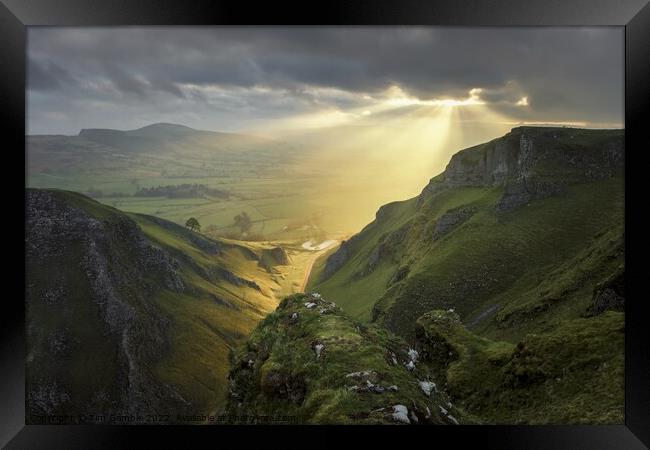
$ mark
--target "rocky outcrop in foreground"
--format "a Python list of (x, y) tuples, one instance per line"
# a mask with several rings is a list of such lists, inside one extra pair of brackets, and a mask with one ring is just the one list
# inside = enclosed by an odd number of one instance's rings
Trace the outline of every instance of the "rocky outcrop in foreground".
[(350, 318), (334, 304), (324, 299), (317, 292), (309, 295), (299, 294), (286, 298), (275, 311), (264, 320), (253, 333), (249, 341), (235, 356), (230, 378), (230, 396), (227, 413), (233, 418), (246, 416), (256, 423), (275, 421), (282, 423), (332, 424), (454, 424), (471, 421), (451, 403), (444, 390), (427, 367), (420, 363), (418, 351), (387, 331), (380, 328), (366, 326)]

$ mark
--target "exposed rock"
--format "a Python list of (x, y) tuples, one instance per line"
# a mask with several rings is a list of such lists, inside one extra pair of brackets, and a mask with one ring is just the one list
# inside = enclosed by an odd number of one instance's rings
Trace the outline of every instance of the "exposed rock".
[[(173, 395), (171, 388), (154, 377), (149, 370), (169, 349), (168, 334), (169, 321), (150, 299), (159, 290), (183, 291), (185, 286), (179, 272), (180, 264), (175, 258), (146, 239), (138, 225), (127, 216), (117, 212), (94, 216), (87, 210), (73, 205), (91, 201), (77, 194), (29, 189), (26, 193), (26, 253), (28, 272), (33, 279), (38, 276), (38, 283), (32, 283), (27, 291), (27, 335), (31, 356), (26, 369), (28, 392), (28, 418), (46, 412), (55, 414), (63, 411), (68, 400), (74, 404), (73, 411), (80, 411), (78, 405), (92, 405), (107, 412), (126, 413), (170, 407), (182, 413), (187, 406)], [(87, 336), (66, 326), (72, 322), (90, 327), (110, 351), (93, 357), (100, 358), (115, 370), (115, 382), (101, 391), (88, 392), (71, 383), (67, 371), (58, 369), (56, 363), (79, 357), (76, 352), (85, 351), (82, 346)], [(39, 367), (52, 367), (44, 378)], [(42, 314), (48, 314), (47, 323), (42, 320)], [(48, 328), (37, 324), (49, 323)]]
[(368, 392), (380, 394), (384, 392), (385, 388), (379, 385), (374, 384), (367, 380), (366, 385), (366, 389)]
[(366, 264), (361, 270), (354, 274), (355, 277), (362, 277), (367, 275), (374, 271), (381, 262), (386, 260), (393, 261), (397, 259), (399, 254), (403, 249), (404, 240), (406, 239), (407, 234), (411, 227), (410, 223), (407, 223), (396, 230), (381, 237), (376, 247), (372, 250), (367, 259)]
[(259, 265), (263, 267), (268, 271), (272, 270), (274, 266), (279, 265), (287, 265), (291, 263), (290, 257), (287, 253), (284, 248), (280, 247), (275, 247), (270, 249), (263, 249), (262, 252), (261, 257), (259, 260)]
[(432, 239), (436, 240), (458, 226), (466, 221), (475, 213), (476, 209), (471, 207), (463, 207), (449, 210), (439, 217), (434, 228)]
[(52, 354), (56, 355), (60, 355), (65, 353), (70, 347), (70, 337), (68, 333), (64, 330), (59, 330), (50, 334), (48, 338), (48, 344), (49, 350)]
[(342, 267), (349, 258), (351, 254), (352, 248), (358, 238), (358, 234), (346, 241), (342, 241), (338, 249), (331, 255), (327, 259), (323, 273), (324, 278), (328, 278), (341, 267)]
[(426, 381), (419, 381), (419, 385), (424, 394), (429, 397), (431, 396), (431, 392), (435, 391), (436, 387), (435, 383), (428, 381), (424, 380)]
[(367, 265), (369, 269), (373, 269), (379, 262), (382, 256), (382, 251), (384, 248), (382, 244), (380, 244), (376, 247), (375, 247), (368, 257), (367, 264)]
[(249, 352), (240, 362), (240, 367), (249, 369), (253, 367), (254, 365), (254, 361), (257, 356), (255, 352)]
[(275, 248), (268, 250), (267, 250), (274, 259), (281, 265), (286, 265), (290, 264), (290, 259), (287, 253), (283, 248), (279, 247), (275, 247)]
[[(443, 190), (460, 186), (504, 186), (507, 190), (497, 210), (505, 211), (521, 206), (536, 198), (562, 193), (565, 187), (552, 178), (558, 167), (571, 171), (570, 179), (586, 181), (611, 177), (615, 171), (622, 169), (624, 162), (624, 145), (623, 134), (606, 137), (594, 143), (594, 147), (587, 151), (578, 144), (572, 145), (570, 135), (576, 131), (571, 129), (544, 127), (516, 127), (504, 136), (484, 144), (465, 149), (453, 155), (443, 174), (431, 180), (422, 192), (417, 205), (422, 206), (424, 199)], [(540, 176), (540, 167), (550, 167), (542, 170)]]
[(594, 299), (590, 312), (594, 315), (600, 314), (607, 310), (616, 310), (620, 311), (624, 309), (624, 297), (617, 294), (615, 290), (608, 288), (599, 291)]
[(438, 331), (438, 329), (444, 330), (455, 329), (462, 327), (459, 315), (452, 311), (432, 311), (422, 317), (431, 320), (437, 326), (424, 328), (419, 322), (416, 328), (416, 338), (424, 345), (422, 357), (424, 361), (434, 360), (445, 366), (447, 366), (458, 358), (458, 350), (445, 334)]
[(610, 310), (619, 311), (624, 311), (625, 303), (625, 292), (624, 269), (621, 269), (612, 275), (606, 280), (595, 287), (593, 294), (592, 301), (586, 312), (585, 316), (593, 316), (601, 314), (606, 311)]
[(215, 266), (210, 269), (209, 275), (213, 278), (223, 279), (234, 285), (238, 287), (246, 286), (252, 288), (256, 290), (261, 291), (260, 286), (256, 282), (238, 276), (228, 270), (218, 266)]
[[(501, 308), (501, 304), (495, 304), (489, 306), (468, 323), (466, 324), (467, 328), (471, 328), (477, 325), (487, 318), (493, 315)], [(452, 312), (454, 310), (449, 310)]]
[(302, 378), (289, 375), (279, 370), (270, 370), (265, 372), (260, 382), (261, 388), (264, 393), (270, 397), (289, 401), (296, 404), (300, 404), (303, 402), (306, 390), (306, 383)]
[[(409, 423), (445, 424), (450, 422), (437, 411), (427, 417), (423, 413), (432, 400), (422, 394), (415, 373), (406, 372), (403, 365), (391, 365), (390, 356), (398, 351), (401, 359), (407, 360), (409, 347), (402, 339), (387, 332), (376, 333), (374, 329), (358, 322), (340, 310), (333, 311), (327, 320), (321, 320), (312, 313), (310, 317), (292, 326), (286, 326), (287, 320), (295, 313), (308, 316), (309, 312), (304, 309), (304, 303), (314, 297), (308, 294), (295, 294), (284, 299), (277, 308), (253, 333), (246, 347), (236, 350), (230, 378), (231, 393), (226, 411), (230, 414), (297, 414), (298, 422), (307, 424), (330, 423), (384, 424)], [(286, 400), (288, 387), (297, 382), (292, 378), (301, 377), (299, 384), (304, 383), (305, 393), (301, 405), (297, 407)], [(249, 352), (257, 353), (254, 366), (250, 369), (246, 361), (251, 358)], [(438, 394), (439, 402), (447, 401), (447, 393), (442, 389)], [(267, 352), (264, 358), (260, 354), (265, 348)], [(398, 409), (388, 405), (402, 405)], [(421, 372), (426, 373), (429, 368), (423, 368)], [(330, 415), (333, 409), (338, 416)]]
[(320, 359), (322, 351), (324, 350), (325, 346), (325, 345), (321, 343), (317, 343), (319, 344), (314, 345), (314, 350), (316, 355), (316, 359)]
[(56, 380), (49, 383), (41, 383), (37, 384), (35, 389), (28, 391), (26, 400), (28, 408), (28, 411), (32, 411), (38, 414), (52, 414), (65, 404), (70, 401), (70, 395), (59, 386)]
[(408, 416), (408, 409), (406, 406), (402, 405), (397, 405), (393, 406), (393, 412), (392, 417), (395, 421), (404, 423), (409, 424), (411, 423)]
[(209, 293), (209, 297), (217, 304), (231, 309), (240, 310), (238, 306), (231, 303), (219, 297), (212, 293)]
[(393, 276), (388, 283), (388, 287), (392, 286), (393, 284), (398, 283), (405, 279), (408, 275), (410, 271), (410, 267), (408, 266), (401, 266), (396, 272)]
[(378, 374), (374, 371), (361, 371), (357, 372), (353, 372), (346, 375), (345, 377), (354, 379), (364, 383), (372, 383), (370, 384), (376, 383), (378, 379)]
[(517, 179), (509, 181), (505, 184), (504, 192), (494, 208), (499, 212), (504, 212), (512, 210), (529, 203), (532, 200), (555, 195), (560, 195), (566, 191), (566, 182), (555, 180), (547, 180), (531, 177), (523, 176)]

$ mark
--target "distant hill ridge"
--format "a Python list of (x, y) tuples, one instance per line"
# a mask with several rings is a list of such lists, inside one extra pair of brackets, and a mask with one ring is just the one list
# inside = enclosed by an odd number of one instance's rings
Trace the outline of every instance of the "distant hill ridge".
[(253, 138), (262, 141), (271, 141), (270, 139), (236, 133), (232, 133), (202, 130), (194, 129), (183, 125), (168, 123), (156, 123), (136, 129), (130, 130), (122, 130), (95, 128), (81, 129), (78, 135), (79, 137), (109, 145), (118, 145), (125, 139), (135, 140), (136, 143), (145, 140), (156, 140), (167, 141), (176, 139), (181, 140), (191, 138), (212, 138), (217, 137), (222, 139)]
[(78, 135), (79, 136), (91, 139), (108, 135), (123, 135), (144, 137), (148, 138), (159, 137), (157, 138), (182, 137), (194, 133), (212, 133), (208, 131), (197, 130), (183, 125), (167, 123), (157, 123), (131, 130), (123, 130), (99, 128), (93, 128), (81, 129)]
[(58, 187), (69, 190), (86, 191), (93, 185), (79, 186), (79, 180), (84, 179), (94, 184), (93, 179), (109, 182), (130, 179), (146, 180), (150, 178), (171, 177), (191, 179), (206, 177), (216, 178), (237, 173), (254, 173), (279, 166), (295, 157), (296, 150), (287, 144), (264, 137), (245, 134), (197, 130), (180, 124), (158, 123), (132, 130), (121, 130), (98, 128), (84, 128), (76, 135), (27, 135), (29, 185), (33, 187)]

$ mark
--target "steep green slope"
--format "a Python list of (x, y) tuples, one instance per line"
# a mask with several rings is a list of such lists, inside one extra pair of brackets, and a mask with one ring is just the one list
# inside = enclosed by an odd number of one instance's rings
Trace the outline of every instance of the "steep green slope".
[(229, 350), (243, 340), (257, 323), (277, 305), (272, 289), (275, 285), (268, 271), (260, 265), (261, 252), (252, 247), (225, 241), (211, 240), (177, 225), (152, 217), (123, 213), (75, 193), (28, 189), (27, 194), (26, 254), (27, 258), (27, 417), (28, 423), (39, 423), (43, 415), (138, 414), (210, 413), (224, 403)]
[(459, 421), (471, 422), (470, 418), (451, 404), (445, 392), (436, 385), (432, 374), (426, 366), (420, 365), (418, 354), (401, 339), (379, 327), (367, 326), (351, 318), (335, 305), (318, 295), (297, 294), (283, 300), (277, 310), (261, 322), (246, 345), (237, 352), (230, 377), (230, 399), (227, 411), (234, 421), (259, 423), (356, 424), (392, 424), (396, 423), (443, 424), (454, 424)]
[(623, 419), (624, 247), (623, 131), (619, 130), (589, 130), (519, 127), (499, 139), (454, 154), (444, 173), (432, 179), (419, 197), (382, 206), (373, 222), (317, 263), (307, 286), (325, 295), (360, 320), (387, 328), (420, 349), (424, 359), (459, 408), (484, 423), (621, 423)]
[(360, 319), (378, 321), (399, 334), (412, 337), (416, 318), (430, 310), (455, 308), (465, 323), (490, 336), (515, 340), (528, 332), (552, 329), (558, 320), (581, 315), (592, 299), (593, 287), (621, 268), (623, 263), (623, 224), (622, 131), (583, 130), (523, 127), (489, 143), (462, 151), (455, 155), (444, 173), (432, 180), (419, 197), (381, 207), (374, 222), (317, 265), (309, 286), (338, 302), (342, 307)]
[(619, 424), (624, 422), (624, 315), (620, 312), (609, 311), (595, 317), (566, 320), (555, 329), (547, 333), (528, 335), (516, 344), (483, 338), (467, 330), (454, 312), (434, 310), (418, 318), (416, 331), (422, 363), (429, 366), (459, 408), (470, 411), (485, 424), (567, 424), (590, 423)]

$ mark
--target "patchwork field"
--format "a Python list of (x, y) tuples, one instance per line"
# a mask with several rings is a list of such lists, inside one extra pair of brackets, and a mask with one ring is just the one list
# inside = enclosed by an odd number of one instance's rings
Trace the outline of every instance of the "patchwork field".
[[(103, 203), (124, 211), (153, 215), (182, 225), (191, 217), (195, 217), (205, 231), (209, 226), (213, 233), (234, 237), (238, 230), (233, 217), (244, 212), (252, 219), (252, 226), (248, 231), (256, 240), (334, 238), (356, 231), (372, 220), (378, 207), (392, 200), (409, 198), (416, 194), (430, 174), (419, 168), (420, 181), (410, 173), (406, 181), (396, 182), (396, 174), (384, 173), (394, 181), (389, 185), (375, 174), (398, 169), (398, 165), (391, 166), (368, 155), (358, 155), (359, 148), (348, 149), (343, 143), (324, 147), (325, 137), (286, 142), (246, 135), (200, 131), (173, 124), (156, 124), (136, 130), (82, 130), (78, 136), (28, 136), (28, 187), (64, 189), (83, 193)], [(175, 195), (151, 195), (148, 189), (163, 187), (178, 189), (183, 186), (199, 186), (201, 192)], [(360, 157), (361, 164), (348, 164), (350, 154)]]

